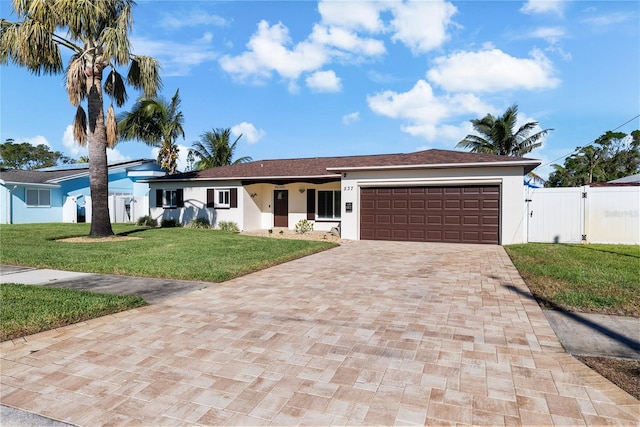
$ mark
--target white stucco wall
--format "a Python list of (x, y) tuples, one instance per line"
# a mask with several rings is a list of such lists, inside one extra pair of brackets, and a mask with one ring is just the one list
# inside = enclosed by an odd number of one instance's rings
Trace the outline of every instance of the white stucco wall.
[[(364, 171), (348, 172), (342, 179), (342, 239), (359, 240), (360, 232), (360, 214), (359, 210), (360, 192), (361, 187), (382, 186), (469, 185), (491, 184), (501, 186), (500, 243), (504, 245), (526, 242), (526, 226), (525, 191), (523, 183), (523, 167), (499, 167), (485, 168), (466, 168), (402, 170)], [(353, 209), (350, 213), (345, 212), (346, 203), (352, 203)]]
[[(243, 194), (243, 190), (239, 182), (231, 181), (225, 182), (217, 182), (213, 186), (211, 182), (173, 182), (151, 183), (149, 195), (150, 215), (160, 223), (162, 219), (174, 219), (185, 225), (190, 221), (197, 218), (207, 218), (212, 226), (215, 228), (220, 221), (231, 221), (236, 223), (241, 231), (244, 229), (244, 217), (242, 213), (245, 201)], [(207, 190), (211, 188), (223, 189), (238, 188), (238, 208), (221, 209), (206, 208)], [(169, 190), (183, 189), (184, 207), (180, 208), (168, 208), (156, 207), (156, 189)]]

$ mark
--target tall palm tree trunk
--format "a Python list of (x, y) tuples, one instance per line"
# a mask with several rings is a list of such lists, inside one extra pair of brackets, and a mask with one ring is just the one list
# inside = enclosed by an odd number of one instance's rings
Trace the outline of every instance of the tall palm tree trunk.
[(99, 237), (104, 237), (113, 235), (108, 206), (108, 173), (106, 149), (107, 145), (107, 137), (104, 117), (101, 79), (102, 81), (102, 67), (96, 64), (93, 68), (87, 67), (87, 77), (88, 121), (87, 137), (89, 152), (89, 168), (92, 212), (91, 221), (90, 236)]

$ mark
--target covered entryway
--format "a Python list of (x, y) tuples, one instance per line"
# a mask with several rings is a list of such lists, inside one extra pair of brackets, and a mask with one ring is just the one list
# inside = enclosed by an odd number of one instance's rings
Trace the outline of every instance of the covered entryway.
[(500, 187), (496, 185), (471, 185), (467, 186), (380, 187), (362, 188), (360, 192), (360, 239), (367, 240), (422, 241), (432, 242), (465, 243), (499, 244), (500, 210)]
[(274, 190), (274, 227), (288, 227), (288, 190)]

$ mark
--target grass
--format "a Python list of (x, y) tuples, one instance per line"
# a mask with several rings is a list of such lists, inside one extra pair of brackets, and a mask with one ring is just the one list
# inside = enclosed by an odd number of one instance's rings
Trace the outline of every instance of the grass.
[(142, 306), (146, 304), (141, 297), (106, 294), (101, 294), (85, 291), (51, 288), (40, 286), (8, 283), (0, 285), (0, 301), (2, 308), (0, 312), (0, 342), (79, 322), (109, 314)]
[(205, 229), (171, 228), (147, 228), (124, 224), (113, 224), (114, 233), (140, 239), (120, 241), (77, 243), (61, 242), (56, 239), (89, 235), (89, 224), (55, 224), (0, 225), (0, 262), (7, 264), (106, 274), (122, 274), (138, 276), (219, 282), (333, 247), (333, 243), (316, 241), (276, 239), (240, 235), (236, 233)]
[(536, 298), (544, 308), (618, 315), (640, 317), (640, 245), (611, 245), (597, 244), (581, 245), (528, 243), (530, 244), (510, 245), (505, 247), (514, 264)]

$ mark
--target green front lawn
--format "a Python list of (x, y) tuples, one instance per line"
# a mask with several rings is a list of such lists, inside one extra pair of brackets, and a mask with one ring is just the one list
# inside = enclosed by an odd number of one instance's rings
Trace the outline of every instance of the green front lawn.
[(504, 246), (507, 252), (526, 283), (543, 307), (548, 308), (560, 308), (572, 311), (622, 315), (640, 317), (640, 245), (612, 245), (594, 244), (582, 245), (530, 243), (526, 244)]
[(109, 314), (142, 306), (146, 304), (142, 298), (133, 296), (102, 294), (84, 291), (53, 288), (31, 285), (9, 284), (0, 284), (0, 303), (2, 307), (0, 314), (0, 341), (11, 339), (79, 322)]
[(139, 239), (123, 241), (104, 241), (100, 239), (87, 243), (71, 243), (56, 240), (60, 238), (89, 235), (89, 224), (56, 224), (43, 224), (0, 225), (0, 263), (85, 272), (219, 282), (333, 247), (333, 243), (314, 241), (278, 239), (240, 235), (236, 233), (207, 229), (167, 228), (147, 228), (124, 224), (113, 224), (115, 233)]

